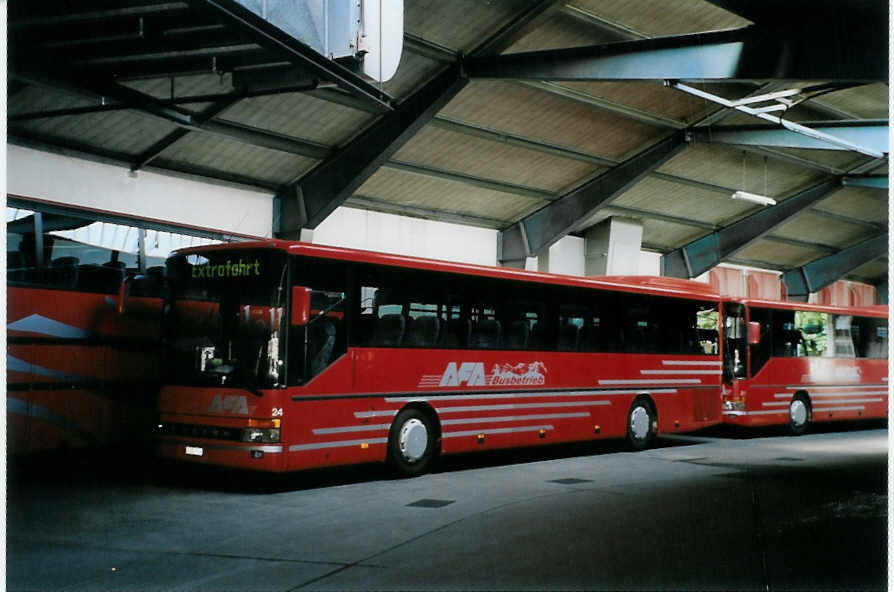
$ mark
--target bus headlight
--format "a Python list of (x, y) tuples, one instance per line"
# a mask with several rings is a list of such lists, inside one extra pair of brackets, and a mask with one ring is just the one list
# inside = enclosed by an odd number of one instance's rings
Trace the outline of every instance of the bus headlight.
[(242, 442), (263, 443), (276, 443), (280, 442), (280, 428), (248, 428), (243, 430), (242, 435)]

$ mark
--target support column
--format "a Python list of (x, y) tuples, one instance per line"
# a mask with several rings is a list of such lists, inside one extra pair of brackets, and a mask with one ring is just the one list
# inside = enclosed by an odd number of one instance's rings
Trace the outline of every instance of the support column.
[(642, 224), (638, 221), (630, 219), (617, 217), (611, 217), (588, 230), (585, 236), (586, 240), (585, 259), (585, 272), (586, 276), (603, 275), (636, 275), (638, 271), (638, 265), (642, 240)]

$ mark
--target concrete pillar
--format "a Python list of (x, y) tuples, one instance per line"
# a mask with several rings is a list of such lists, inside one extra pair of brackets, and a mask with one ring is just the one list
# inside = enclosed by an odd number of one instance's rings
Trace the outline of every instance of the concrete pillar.
[(544, 272), (550, 272), (550, 250), (547, 248), (537, 257), (536, 262), (536, 267), (537, 271)]
[(585, 272), (586, 276), (603, 275), (637, 275), (642, 239), (642, 224), (638, 221), (630, 219), (617, 217), (611, 217), (588, 230), (585, 236), (586, 241), (585, 254)]
[(309, 243), (313, 243), (313, 238), (314, 232), (312, 229), (302, 228), (299, 235), (299, 241)]

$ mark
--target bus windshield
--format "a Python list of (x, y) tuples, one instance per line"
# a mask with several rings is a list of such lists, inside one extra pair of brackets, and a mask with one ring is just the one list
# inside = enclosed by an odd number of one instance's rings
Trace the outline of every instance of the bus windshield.
[(286, 301), (287, 268), (285, 255), (275, 251), (249, 250), (225, 250), (172, 256), (167, 263), (168, 295), (164, 306), (165, 364), (168, 371), (167, 382), (171, 384), (228, 386), (245, 388), (258, 394), (257, 389), (275, 387), (284, 383), (284, 309)]

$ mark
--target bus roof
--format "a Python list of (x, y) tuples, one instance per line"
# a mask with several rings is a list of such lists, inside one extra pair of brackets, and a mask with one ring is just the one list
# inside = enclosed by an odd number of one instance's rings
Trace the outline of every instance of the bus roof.
[(291, 254), (424, 270), (561, 285), (653, 294), (697, 299), (720, 300), (720, 293), (706, 283), (676, 278), (649, 276), (608, 276), (580, 277), (482, 265), (461, 263), (330, 246), (274, 239), (268, 240), (211, 245), (178, 250), (173, 255), (221, 250), (262, 248), (284, 250)]
[(771, 308), (789, 310), (796, 310), (817, 312), (835, 314), (844, 314), (860, 316), (883, 317), (888, 318), (888, 305), (874, 305), (854, 307), (850, 306), (839, 306), (814, 304), (799, 302), (753, 299), (746, 299), (728, 298), (724, 300), (735, 302), (739, 302), (750, 307)]

